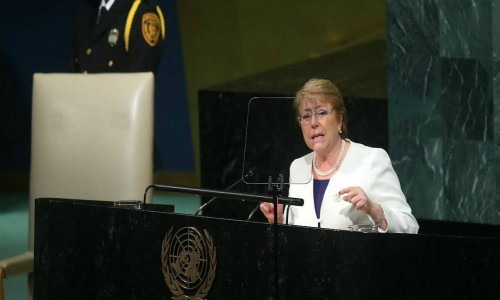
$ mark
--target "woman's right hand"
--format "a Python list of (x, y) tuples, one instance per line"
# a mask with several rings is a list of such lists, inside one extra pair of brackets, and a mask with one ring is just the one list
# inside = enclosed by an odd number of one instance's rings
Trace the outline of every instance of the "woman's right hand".
[[(275, 204), (271, 203), (264, 202), (260, 204), (260, 209), (264, 215), (268, 220), (270, 223), (274, 223), (274, 205)], [(278, 204), (278, 213), (277, 211), (278, 219), (278, 223), (283, 223), (283, 204)]]

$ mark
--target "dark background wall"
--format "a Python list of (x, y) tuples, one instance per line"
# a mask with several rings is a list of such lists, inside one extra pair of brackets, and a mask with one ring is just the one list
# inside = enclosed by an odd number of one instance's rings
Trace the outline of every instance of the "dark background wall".
[[(156, 150), (155, 181), (159, 183), (176, 183), (199, 186), (200, 166), (199, 157), (198, 90), (207, 87), (326, 54), (362, 40), (377, 38), (385, 35), (385, 1), (381, 0), (316, 0), (291, 4), (287, 1), (241, 0), (158, 0), (166, 18), (167, 44), (156, 82), (155, 146)], [(64, 72), (67, 67), (74, 19), (83, 0), (26, 0), (28, 1), (3, 3), (0, 12), (0, 89), (0, 143), (1, 147), (0, 170), (0, 190), (26, 190), (29, 176), (29, 154), (32, 74), (36, 72)]]

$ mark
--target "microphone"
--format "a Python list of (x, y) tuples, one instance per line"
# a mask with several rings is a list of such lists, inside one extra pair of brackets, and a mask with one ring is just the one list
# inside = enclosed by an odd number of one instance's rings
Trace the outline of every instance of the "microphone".
[[(241, 178), (227, 188), (226, 187), (226, 191), (231, 189), (238, 184), (245, 180), (254, 175), (256, 167), (253, 167)], [(200, 206), (196, 212), (195, 211), (194, 215), (199, 215), (202, 211), (204, 208), (217, 199), (217, 197), (214, 197), (212, 198), (204, 204)]]
[(281, 192), (285, 191), (284, 190), (285, 176), (284, 174), (286, 174), (286, 170), (281, 170), (278, 175), (278, 182), (279, 186), (278, 187)]
[[(286, 178), (287, 171), (284, 169), (282, 169), (278, 174), (277, 187), (277, 191), (281, 194), (284, 190), (284, 185), (286, 181), (285, 176)], [(249, 221), (259, 209), (261, 203), (258, 203), (255, 207), (251, 212), (247, 218), (247, 221)], [(271, 177), (270, 175), (269, 181), (268, 185), (272, 185)], [(288, 223), (288, 218), (287, 220), (287, 225)]]
[[(288, 175), (288, 171), (284, 169), (280, 171), (278, 178), (278, 182), (280, 185), (281, 190), (282, 192), (284, 191), (284, 187), (285, 179)], [(286, 215), (285, 220), (285, 224), (289, 224), (289, 217), (290, 209), (290, 205), (284, 205), (284, 207), (283, 211)]]
[(253, 210), (252, 210), (247, 219), (248, 222), (258, 210), (259, 210), (260, 206), (261, 203), (260, 203), (258, 204), (257, 204)]

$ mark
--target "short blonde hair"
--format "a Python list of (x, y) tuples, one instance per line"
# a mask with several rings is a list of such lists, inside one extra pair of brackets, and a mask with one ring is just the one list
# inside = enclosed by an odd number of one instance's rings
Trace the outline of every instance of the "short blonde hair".
[(325, 79), (312, 78), (304, 84), (304, 85), (296, 94), (295, 98), (293, 102), (293, 106), (296, 112), (297, 118), (301, 112), (299, 110), (301, 105), (309, 95), (321, 94), (326, 96), (326, 98), (335, 110), (338, 117), (342, 117), (342, 123), (341, 127), (342, 133), (340, 134), (341, 138), (347, 138), (347, 128), (346, 124), (347, 120), (347, 115), (344, 101), (340, 91), (336, 85), (329, 80)]

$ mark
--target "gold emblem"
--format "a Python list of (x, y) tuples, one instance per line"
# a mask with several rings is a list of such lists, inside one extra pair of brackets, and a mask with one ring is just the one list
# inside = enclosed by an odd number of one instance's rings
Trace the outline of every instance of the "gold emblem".
[(173, 295), (172, 299), (177, 300), (183, 299), (194, 300), (200, 300), (207, 296), (212, 286), (216, 271), (216, 249), (214, 245), (213, 240), (207, 230), (204, 230), (204, 234), (194, 227), (183, 227), (173, 234), (173, 226), (165, 235), (162, 245), (161, 257), (163, 274), (166, 284)]
[(142, 17), (142, 31), (143, 37), (147, 43), (151, 46), (155, 46), (158, 43), (161, 32), (161, 26), (159, 16), (154, 13), (145, 13)]

